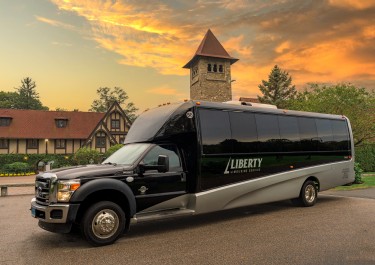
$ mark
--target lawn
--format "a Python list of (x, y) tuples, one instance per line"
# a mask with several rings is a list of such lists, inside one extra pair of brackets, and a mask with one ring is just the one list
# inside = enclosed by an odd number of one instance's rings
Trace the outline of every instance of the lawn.
[(366, 176), (362, 176), (362, 181), (365, 183), (359, 184), (355, 184), (348, 186), (340, 186), (333, 189), (334, 190), (341, 190), (339, 191), (348, 190), (361, 189), (366, 188), (375, 187), (375, 173), (368, 173), (364, 175)]

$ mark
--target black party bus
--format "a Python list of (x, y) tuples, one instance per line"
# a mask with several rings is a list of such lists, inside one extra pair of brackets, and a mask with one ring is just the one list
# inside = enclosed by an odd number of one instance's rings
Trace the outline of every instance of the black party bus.
[(35, 197), (31, 202), (31, 215), (39, 220), (39, 226), (47, 231), (69, 233), (74, 225), (80, 228), (85, 238), (94, 246), (111, 244), (129, 229), (130, 225), (142, 221), (151, 221), (163, 218), (200, 214), (257, 204), (291, 199), (294, 204), (313, 207), (317, 200), (318, 192), (352, 182), (354, 178), (354, 152), (352, 131), (349, 121), (345, 116), (303, 112), (237, 104), (188, 101), (164, 106), (146, 111), (137, 118), (126, 137), (124, 146), (101, 164), (58, 169), (40, 173), (35, 179)]

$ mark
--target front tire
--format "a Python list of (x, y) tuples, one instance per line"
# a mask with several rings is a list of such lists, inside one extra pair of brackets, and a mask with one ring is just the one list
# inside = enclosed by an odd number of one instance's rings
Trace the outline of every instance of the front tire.
[(300, 192), (300, 196), (296, 199), (292, 199), (292, 203), (295, 205), (299, 206), (310, 207), (314, 205), (317, 201), (318, 194), (318, 190), (316, 185), (314, 181), (307, 180), (303, 185)]
[(95, 246), (101, 246), (108, 245), (113, 243), (117, 240), (119, 236), (123, 234), (125, 228), (126, 222), (126, 218), (125, 214), (123, 210), (120, 206), (115, 203), (108, 201), (103, 201), (94, 204), (87, 209), (82, 220), (81, 225), (81, 230), (83, 235), (89, 243)]

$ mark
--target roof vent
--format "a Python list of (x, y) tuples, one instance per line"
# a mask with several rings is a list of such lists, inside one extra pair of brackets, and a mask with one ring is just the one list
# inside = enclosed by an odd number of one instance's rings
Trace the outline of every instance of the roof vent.
[(275, 105), (259, 103), (240, 101), (225, 101), (227, 102), (223, 102), (223, 103), (235, 105), (242, 105), (255, 107), (262, 108), (268, 108), (277, 109), (277, 106)]

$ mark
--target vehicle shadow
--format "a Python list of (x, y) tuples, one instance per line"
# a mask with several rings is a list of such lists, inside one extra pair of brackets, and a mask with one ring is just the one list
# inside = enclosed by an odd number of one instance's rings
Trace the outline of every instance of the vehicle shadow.
[[(291, 214), (307, 208), (293, 206), (289, 200), (250, 206), (216, 212), (194, 216), (170, 218), (166, 219), (141, 223), (131, 225), (130, 230), (127, 234), (123, 236), (120, 240), (133, 239), (138, 239), (142, 237), (146, 237), (176, 231), (196, 228), (208, 225), (224, 224), (235, 219), (253, 219), (262, 215), (271, 215), (280, 212), (286, 212), (284, 214)], [(80, 249), (91, 248), (91, 245), (82, 238), (80, 233), (79, 228), (74, 228), (71, 234), (56, 234), (45, 231), (42, 231), (33, 236), (33, 243), (37, 249), (56, 248), (76, 248)], [(346, 200), (342, 197), (328, 196), (320, 195), (317, 205), (313, 207), (319, 207), (319, 204), (326, 204), (333, 203), (340, 200)]]

